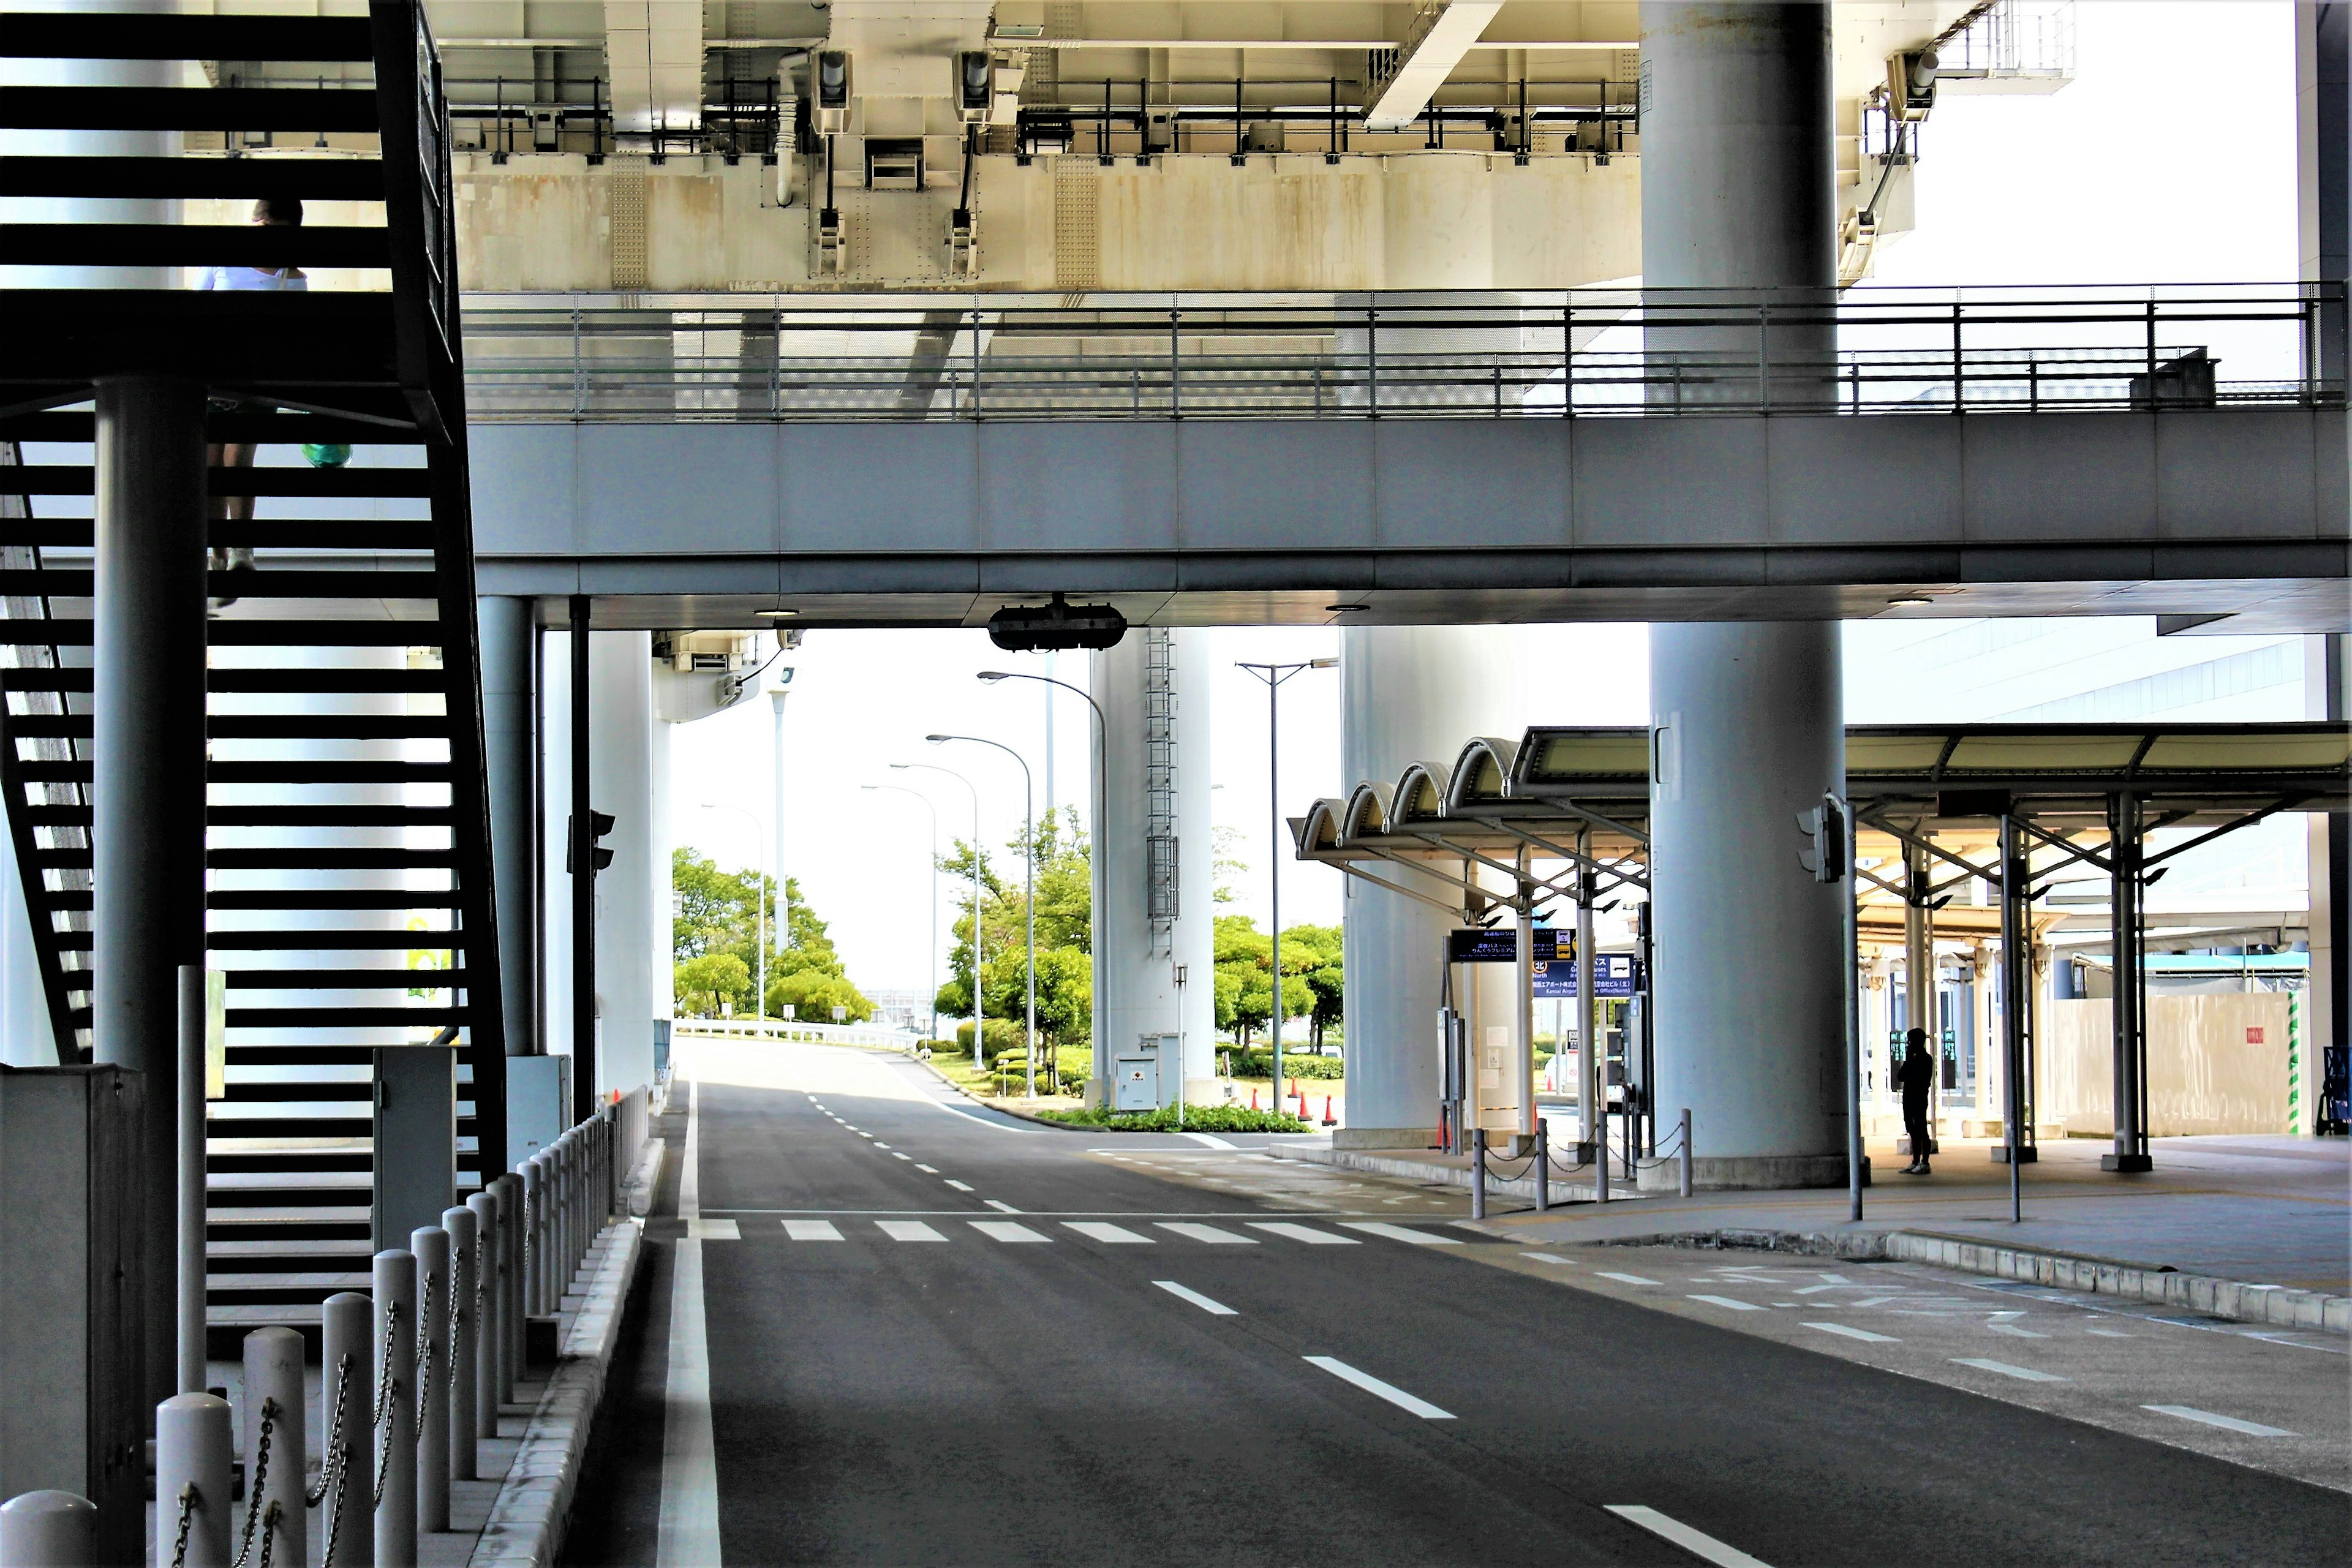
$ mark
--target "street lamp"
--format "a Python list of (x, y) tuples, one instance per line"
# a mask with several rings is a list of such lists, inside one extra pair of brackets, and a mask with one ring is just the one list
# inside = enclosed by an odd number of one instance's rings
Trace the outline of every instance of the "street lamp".
[(1051, 676), (992, 670), (978, 672), (977, 679), (992, 685), (1008, 679), (1031, 679), (1075, 693), (1087, 701), (1094, 716), (1094, 756), (1090, 780), (1089, 830), (1097, 838), (1090, 854), (1090, 958), (1094, 1078), (1107, 1084), (1108, 1079), (1106, 1031), (1107, 988), (1105, 983), (1102, 931), (1106, 871), (1101, 837), (1107, 785), (1107, 717), (1089, 691)]
[(902, 786), (868, 784), (860, 785), (861, 790), (868, 792), (890, 792), (907, 794), (921, 802), (930, 814), (932, 826), (930, 855), (931, 879), (931, 910), (927, 946), (930, 959), (930, 1037), (937, 1039), (937, 931), (938, 889), (937, 845), (938, 829), (936, 806), (919, 791)]
[(973, 1058), (976, 1068), (986, 1067), (984, 1042), (984, 1005), (981, 993), (982, 938), (982, 870), (980, 854), (980, 813), (978, 791), (969, 779), (956, 771), (935, 764), (890, 763), (892, 771), (929, 771), (941, 773), (963, 784), (973, 798), (973, 833), (971, 841), (973, 930), (972, 934), (972, 996), (974, 1033)]
[(1283, 858), (1281, 816), (1278, 794), (1278, 751), (1277, 700), (1279, 686), (1304, 670), (1337, 668), (1338, 658), (1326, 657), (1286, 663), (1255, 663), (1238, 660), (1236, 664), (1266, 685), (1269, 697), (1270, 924), (1272, 929), (1272, 1005), (1269, 1009), (1272, 1058), (1272, 1096), (1276, 1112), (1280, 1110), (1283, 1094), (1281, 1027), (1285, 1007), (1280, 958), (1279, 868)]
[(759, 861), (755, 868), (755, 901), (757, 905), (756, 985), (755, 1017), (765, 1018), (765, 1005), (767, 886), (767, 847), (765, 832), (756, 816), (742, 808), (715, 803), (700, 803), (700, 809), (731, 812), (743, 817), (752, 825), (760, 848)]
[[(1026, 873), (1027, 929), (1026, 933), (1027, 960), (1026, 1016), (1024, 1037), (1027, 1098), (1035, 1100), (1036, 1029), (1035, 1025), (1035, 965), (1034, 783), (1028, 764), (1017, 751), (999, 742), (967, 735), (932, 734), (925, 738), (932, 745), (960, 741), (991, 746), (1013, 757), (1022, 767), (1024, 777), (1024, 862)], [(980, 977), (975, 970), (975, 988)]]

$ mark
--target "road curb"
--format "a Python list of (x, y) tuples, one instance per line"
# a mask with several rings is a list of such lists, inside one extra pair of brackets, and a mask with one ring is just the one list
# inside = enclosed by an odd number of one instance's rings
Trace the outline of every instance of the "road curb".
[(1675, 1246), (1768, 1250), (1860, 1261), (1892, 1260), (1916, 1261), (1968, 1272), (2178, 1308), (2217, 1318), (2271, 1326), (2352, 1334), (2352, 1298), (2286, 1287), (2248, 1283), (2092, 1257), (2001, 1245), (1969, 1237), (1916, 1230), (1807, 1232), (1727, 1227), (1597, 1240), (1584, 1246)]
[(564, 1338), (557, 1364), (530, 1416), (469, 1562), (468, 1568), (550, 1568), (561, 1549), (592, 1427), (630, 1301), (631, 1288), (644, 1248), (643, 1226), (633, 1218), (609, 1226), (593, 1251), (582, 1300)]

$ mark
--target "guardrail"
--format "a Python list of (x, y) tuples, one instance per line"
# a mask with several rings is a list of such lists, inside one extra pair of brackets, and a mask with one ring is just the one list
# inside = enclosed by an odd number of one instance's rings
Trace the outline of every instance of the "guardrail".
[(1712, 414), (1979, 414), (2248, 405), (2342, 407), (2345, 286), (2330, 283), (2115, 291), (1851, 289), (1839, 296), (1651, 289), (1350, 297), (1192, 296), (472, 296), (465, 310), (469, 416), (496, 422), (1474, 417), (1501, 419)]
[(825, 1043), (912, 1051), (922, 1042), (921, 1037), (907, 1030), (790, 1020), (761, 1019), (677, 1019), (672, 1024), (673, 1039), (683, 1037)]

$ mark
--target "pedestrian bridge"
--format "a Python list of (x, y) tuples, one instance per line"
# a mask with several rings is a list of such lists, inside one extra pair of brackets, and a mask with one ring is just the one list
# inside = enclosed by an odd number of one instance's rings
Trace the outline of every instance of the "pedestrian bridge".
[[(2341, 317), (2306, 287), (2100, 296), (1852, 290), (1832, 309), (1628, 292), (1312, 300), (1242, 296), (900, 301), (690, 297), (616, 306), (554, 297), (477, 299), (467, 312), (477, 519), (486, 593), (600, 597), (597, 625), (740, 625), (754, 609), (781, 607), (835, 624), (975, 624), (1002, 604), (1059, 589), (1109, 596), (1132, 621), (1643, 619), (1856, 616), (1918, 594), (1971, 613), (2234, 614), (2240, 629), (2315, 630), (2340, 626), (2348, 536), (2344, 389), (2313, 369)], [(1790, 349), (1835, 322), (1835, 352)]]

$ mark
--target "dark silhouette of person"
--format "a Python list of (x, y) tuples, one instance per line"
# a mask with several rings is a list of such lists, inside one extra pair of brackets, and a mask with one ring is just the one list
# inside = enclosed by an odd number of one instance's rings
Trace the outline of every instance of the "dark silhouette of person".
[(1927, 1111), (1935, 1070), (1934, 1053), (1930, 1050), (1927, 1031), (1914, 1026), (1906, 1034), (1907, 1053), (1898, 1073), (1898, 1081), (1901, 1090), (1905, 1122), (1913, 1155), (1912, 1163), (1904, 1172), (1907, 1174), (1930, 1174), (1929, 1159), (1933, 1141)]

